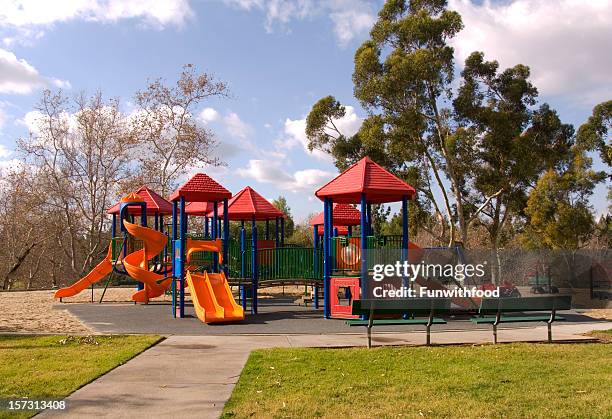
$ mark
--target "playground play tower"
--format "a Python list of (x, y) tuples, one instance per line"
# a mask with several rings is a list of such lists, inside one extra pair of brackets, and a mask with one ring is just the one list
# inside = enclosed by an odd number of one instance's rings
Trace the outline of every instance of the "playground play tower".
[(402, 260), (408, 260), (409, 241), (408, 236), (408, 200), (414, 199), (416, 192), (414, 188), (386, 170), (366, 156), (315, 192), (315, 195), (324, 202), (323, 221), (323, 273), (324, 295), (324, 318), (332, 317), (332, 297), (337, 295), (338, 289), (332, 285), (335, 264), (335, 257), (332, 253), (333, 227), (338, 221), (334, 216), (334, 204), (349, 204), (360, 205), (360, 233), (359, 248), (360, 274), (359, 278), (343, 278), (352, 290), (353, 298), (359, 298), (367, 295), (368, 277), (368, 263), (367, 259), (368, 237), (372, 229), (372, 216), (371, 205), (396, 202), (402, 202), (402, 221), (401, 254)]

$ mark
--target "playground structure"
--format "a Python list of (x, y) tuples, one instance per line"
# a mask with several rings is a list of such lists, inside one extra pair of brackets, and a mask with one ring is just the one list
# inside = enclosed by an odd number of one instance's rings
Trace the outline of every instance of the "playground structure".
[[(241, 320), (250, 307), (250, 314), (258, 314), (258, 289), (281, 284), (312, 286), (314, 307), (318, 308), (322, 297), (324, 317), (351, 318), (350, 307), (353, 300), (371, 297), (367, 281), (374, 265), (402, 261), (414, 263), (435, 261), (456, 264), (466, 263), (461, 247), (423, 249), (408, 240), (408, 201), (415, 198), (415, 189), (366, 157), (353, 165), (316, 191), (315, 195), (324, 202), (324, 211), (312, 219), (313, 246), (293, 246), (284, 244), (284, 214), (249, 186), (234, 195), (206, 174), (198, 173), (175, 191), (168, 201), (146, 187), (126, 196), (107, 212), (112, 215), (112, 237), (106, 257), (89, 274), (69, 287), (57, 290), (56, 298), (70, 297), (108, 276), (105, 289), (115, 274), (138, 282), (138, 289), (132, 297), (132, 301), (146, 304), (151, 299), (169, 292), (172, 303), (172, 316), (179, 318), (185, 317), (185, 289), (189, 290), (196, 314), (204, 323)], [(372, 228), (372, 205), (401, 201), (402, 235), (374, 236)], [(434, 289), (444, 289), (448, 286), (459, 286), (453, 278), (417, 277), (416, 285)], [(456, 298), (451, 300), (455, 305), (468, 309), (476, 308), (475, 301), (465, 298)], [(230, 223), (241, 223), (236, 237), (230, 238)], [(402, 277), (400, 285), (412, 288), (415, 284)], [(171, 224), (164, 223), (164, 216), (172, 215)], [(153, 217), (153, 228), (147, 227), (147, 219)], [(231, 287), (238, 287), (236, 300)], [(204, 218), (202, 224), (197, 221), (198, 217)], [(352, 235), (358, 227), (358, 236)]]
[[(171, 286), (175, 316), (184, 317), (184, 288), (189, 284), (195, 311), (200, 320), (209, 323), (243, 320), (244, 316), (242, 308), (235, 303), (224, 272), (210, 272), (195, 273), (199, 266), (190, 264), (193, 255), (204, 252), (211, 254), (216, 266), (220, 266), (223, 260), (223, 245), (221, 240), (197, 240), (187, 237), (183, 230), (187, 228), (184, 210), (185, 198), (198, 202), (204, 199), (224, 199), (225, 204), (230, 193), (205, 175), (199, 174), (175, 193), (176, 199), (171, 204), (149, 189), (144, 187), (139, 190), (147, 199), (136, 193), (128, 194), (115, 206), (108, 211), (113, 216), (112, 227), (112, 238), (106, 258), (86, 276), (71, 286), (57, 291), (54, 296), (59, 299), (75, 295), (111, 273), (128, 276), (139, 282), (138, 290), (132, 296), (133, 302), (148, 303), (150, 299), (163, 295)], [(173, 218), (170, 243), (164, 230), (163, 215), (168, 213), (169, 205)], [(207, 195), (198, 190), (192, 183), (202, 182), (217, 189)], [(155, 220), (155, 229), (147, 227), (147, 219), (151, 215)], [(119, 224), (122, 235), (117, 237), (116, 225)], [(135, 214), (139, 215), (140, 225), (134, 223)], [(177, 285), (180, 289), (177, 293)]]

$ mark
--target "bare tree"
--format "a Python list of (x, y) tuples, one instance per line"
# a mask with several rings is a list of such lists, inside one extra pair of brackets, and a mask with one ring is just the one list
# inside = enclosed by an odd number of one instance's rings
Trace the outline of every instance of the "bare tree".
[(24, 153), (26, 162), (37, 168), (37, 175), (40, 180), (41, 194), (50, 210), (58, 213), (61, 219), (56, 221), (66, 229), (67, 234), (56, 234), (57, 244), (70, 262), (70, 268), (74, 274), (80, 275), (89, 268), (103, 250), (102, 243), (105, 237), (106, 216), (105, 211), (117, 198), (117, 184), (130, 176), (134, 166), (131, 160), (131, 152), (137, 143), (124, 114), (120, 113), (118, 100), (104, 100), (100, 91), (88, 98), (83, 93), (71, 101), (61, 93), (46, 90), (36, 108), (38, 114), (36, 125), (28, 137), (18, 141), (19, 148)]
[(211, 154), (216, 144), (212, 131), (198, 123), (194, 115), (197, 106), (205, 100), (212, 98), (223, 98), (228, 96), (228, 88), (225, 82), (216, 81), (212, 75), (205, 73), (197, 73), (193, 65), (186, 65), (175, 86), (166, 86), (161, 78), (152, 82), (143, 90), (136, 93), (135, 102), (138, 108), (133, 117), (139, 133), (141, 150), (137, 153), (141, 166), (140, 178), (165, 196), (176, 187), (176, 180), (186, 173), (189, 167), (200, 167), (204, 165), (220, 165), (219, 159)]

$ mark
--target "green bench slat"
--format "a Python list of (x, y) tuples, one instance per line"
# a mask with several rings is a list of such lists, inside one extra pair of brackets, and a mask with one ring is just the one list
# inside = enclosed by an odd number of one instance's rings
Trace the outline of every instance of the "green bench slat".
[[(500, 323), (528, 322), (544, 321), (548, 321), (550, 319), (550, 315), (546, 316), (510, 316), (504, 317), (503, 315), (500, 319)], [(496, 317), (471, 317), (471, 322), (478, 324), (487, 324), (496, 322)], [(559, 316), (555, 316), (554, 321), (562, 321), (566, 319)]]
[[(376, 320), (373, 320), (373, 325), (425, 325), (428, 323), (428, 319), (380, 319)], [(350, 326), (368, 326), (368, 320), (352, 319), (354, 320), (347, 320), (346, 324)], [(439, 318), (435, 318), (432, 320), (432, 324), (446, 324), (446, 320)]]

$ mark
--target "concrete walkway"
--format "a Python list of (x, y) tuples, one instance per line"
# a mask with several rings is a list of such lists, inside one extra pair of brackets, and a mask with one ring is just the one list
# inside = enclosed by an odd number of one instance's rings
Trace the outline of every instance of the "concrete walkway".
[[(364, 333), (345, 334), (243, 335), (171, 336), (159, 344), (72, 394), (66, 399), (68, 410), (61, 412), (42, 412), (41, 417), (81, 418), (94, 416), (119, 418), (152, 417), (165, 416), (175, 418), (217, 418), (229, 398), (250, 353), (253, 349), (279, 347), (341, 347), (364, 346), (366, 342)], [(492, 335), (491, 330), (445, 330), (432, 333), (432, 344), (467, 343), (491, 343)], [(592, 330), (612, 329), (612, 322), (554, 325), (553, 330), (553, 340), (584, 340), (589, 338), (581, 335)], [(499, 329), (499, 342), (526, 341), (544, 341), (547, 335), (546, 326), (538, 327), (510, 328)], [(424, 343), (425, 336), (424, 332), (395, 333), (378, 333), (374, 330), (373, 345), (416, 345)]]

